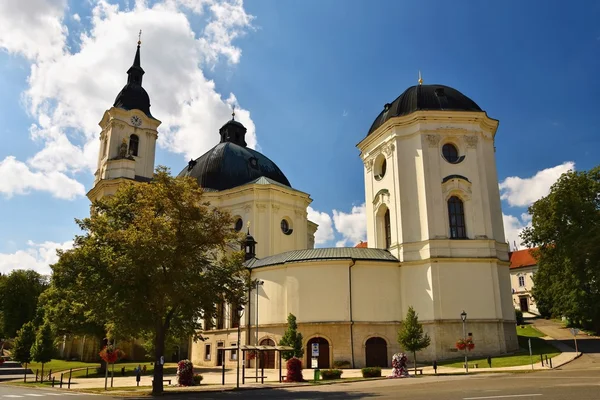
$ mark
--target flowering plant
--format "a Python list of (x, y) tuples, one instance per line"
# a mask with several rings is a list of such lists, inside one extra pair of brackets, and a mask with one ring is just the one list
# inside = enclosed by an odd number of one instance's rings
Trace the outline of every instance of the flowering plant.
[(178, 362), (177, 374), (178, 384), (181, 386), (190, 386), (194, 385), (194, 377), (193, 364), (190, 360), (182, 360)]
[(125, 354), (122, 350), (115, 348), (111, 345), (106, 345), (99, 353), (100, 357), (107, 363), (111, 364), (121, 359), (125, 356)]
[(256, 358), (256, 352), (252, 351), (245, 353), (247, 354), (247, 358), (248, 360), (252, 360)]
[(457, 340), (456, 344), (456, 348), (460, 350), (468, 349), (469, 351), (473, 349), (475, 346), (472, 337), (469, 337), (465, 339), (461, 338)]

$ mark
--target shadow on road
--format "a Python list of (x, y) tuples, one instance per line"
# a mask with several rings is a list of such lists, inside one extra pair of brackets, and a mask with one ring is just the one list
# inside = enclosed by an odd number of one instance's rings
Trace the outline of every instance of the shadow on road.
[[(237, 391), (210, 392), (170, 393), (165, 392), (161, 397), (171, 400), (182, 399), (222, 399), (226, 398), (237, 399), (287, 399), (337, 399), (361, 399), (372, 398), (381, 396), (381, 394), (364, 392), (356, 393), (340, 390), (325, 391), (311, 390), (306, 390), (295, 392), (282, 389), (252, 390), (245, 389)], [(151, 397), (127, 397), (126, 400), (147, 400)]]

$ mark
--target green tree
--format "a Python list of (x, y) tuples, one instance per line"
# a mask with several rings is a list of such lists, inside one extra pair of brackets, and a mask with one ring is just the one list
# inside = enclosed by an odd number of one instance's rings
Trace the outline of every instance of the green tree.
[(51, 361), (56, 352), (56, 349), (54, 343), (54, 336), (51, 327), (49, 323), (46, 323), (41, 326), (36, 335), (35, 341), (31, 349), (31, 356), (34, 361), (42, 363), (42, 375), (41, 380), (43, 383), (44, 369), (44, 364)]
[(159, 166), (152, 181), (144, 184), (131, 183), (122, 185), (114, 195), (103, 198), (93, 203), (90, 217), (76, 221), (85, 234), (75, 237), (73, 249), (59, 252), (59, 260), (53, 267), (53, 285), (66, 296), (67, 300), (80, 305), (85, 321), (105, 325), (109, 335), (116, 331), (120, 337), (136, 337), (148, 332), (153, 340), (155, 367), (152, 393), (159, 394), (163, 392), (163, 366), (158, 362), (165, 354), (165, 342), (169, 336), (178, 337), (197, 335), (200, 319), (215, 315), (215, 304), (222, 300), (232, 302), (243, 299), (247, 283), (247, 273), (243, 265), (243, 253), (232, 249), (240, 249), (239, 236), (232, 228), (233, 221), (229, 213), (210, 206), (203, 198), (203, 192), (192, 177), (171, 177), (167, 169)]
[(0, 309), (2, 313), (2, 327), (1, 329), (6, 337), (12, 337), (16, 336), (18, 330), (26, 323), (34, 319), (38, 303), (38, 298), (47, 286), (47, 278), (32, 270), (14, 270), (0, 280)]
[(296, 317), (290, 313), (287, 318), (287, 328), (283, 336), (279, 342), (279, 345), (284, 346), (289, 346), (295, 349), (292, 351), (282, 353), (283, 357), (286, 361), (293, 357), (298, 357), (296, 358), (302, 359), (304, 352), (302, 342), (303, 338), (302, 334), (297, 331), (297, 326)]
[(36, 336), (35, 328), (32, 322), (29, 322), (24, 324), (18, 332), (16, 337), (14, 341), (12, 357), (16, 360), (23, 364), (25, 364), (25, 368), (27, 368), (27, 364), (31, 362), (32, 359), (31, 350), (35, 342)]
[(532, 217), (532, 225), (524, 230), (521, 236), (526, 246), (538, 248), (532, 251), (538, 262), (538, 269), (534, 277), (533, 295), (538, 305), (544, 313), (567, 317), (571, 322), (600, 333), (600, 165), (588, 171), (570, 171), (562, 175), (551, 188), (549, 194), (529, 207), (529, 212)]
[(406, 319), (402, 323), (402, 327), (398, 333), (398, 342), (405, 350), (413, 353), (415, 372), (416, 373), (417, 365), (416, 352), (426, 348), (430, 345), (430, 338), (428, 334), (424, 333), (422, 325), (418, 321), (418, 316), (411, 305), (407, 311)]

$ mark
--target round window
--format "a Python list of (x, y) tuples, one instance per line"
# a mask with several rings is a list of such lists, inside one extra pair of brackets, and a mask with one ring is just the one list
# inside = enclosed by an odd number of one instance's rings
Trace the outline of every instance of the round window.
[(235, 223), (235, 230), (239, 232), (240, 231), (242, 230), (243, 226), (243, 222), (241, 218), (238, 218)]
[(374, 175), (375, 179), (379, 181), (380, 180), (384, 177), (386, 172), (387, 164), (386, 158), (382, 155), (379, 155), (375, 161)]
[(442, 149), (442, 153), (445, 160), (450, 163), (456, 163), (459, 161), (459, 157), (458, 150), (455, 145), (454, 145), (450, 143), (447, 143), (443, 145)]
[(292, 233), (292, 229), (290, 229), (289, 223), (286, 219), (282, 219), (281, 224), (281, 229), (284, 234), (289, 235)]

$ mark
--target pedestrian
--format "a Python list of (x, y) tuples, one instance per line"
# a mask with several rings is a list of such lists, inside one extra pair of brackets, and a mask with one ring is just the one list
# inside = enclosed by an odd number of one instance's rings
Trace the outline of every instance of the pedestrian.
[(433, 364), (434, 373), (437, 374), (437, 367), (438, 367), (436, 359), (435, 361), (434, 359)]

